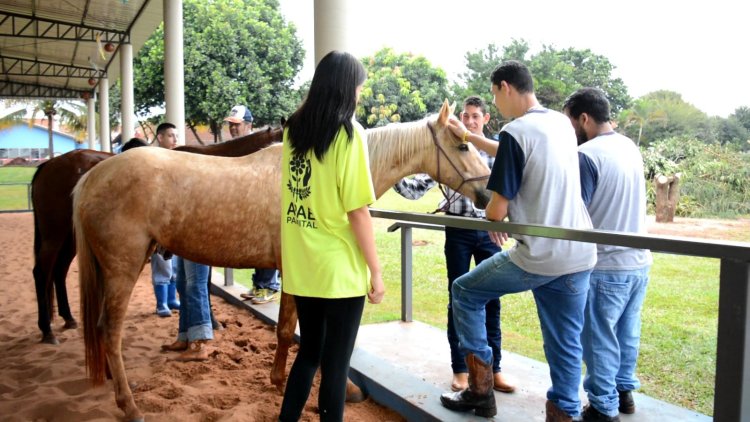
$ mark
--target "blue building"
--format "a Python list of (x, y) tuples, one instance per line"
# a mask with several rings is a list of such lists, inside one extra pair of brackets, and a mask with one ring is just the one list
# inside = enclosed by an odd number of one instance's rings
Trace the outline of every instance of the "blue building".
[[(30, 126), (27, 124), (20, 124), (0, 131), (0, 160), (5, 161), (18, 157), (34, 160), (48, 158), (49, 137), (47, 128), (42, 126)], [(87, 144), (77, 144), (73, 136), (56, 131), (53, 131), (53, 137), (54, 155), (57, 156), (76, 149), (87, 148)]]

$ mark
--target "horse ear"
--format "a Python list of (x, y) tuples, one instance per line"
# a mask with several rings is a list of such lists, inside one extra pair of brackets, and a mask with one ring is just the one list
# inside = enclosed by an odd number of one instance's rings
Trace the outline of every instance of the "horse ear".
[(450, 107), (447, 99), (445, 99), (443, 104), (440, 110), (438, 120), (437, 120), (440, 125), (446, 125), (450, 116), (452, 113), (452, 108)]
[(452, 102), (449, 108), (450, 108), (450, 113), (453, 114), (454, 114), (456, 106), (456, 102), (454, 102), (456, 101)]

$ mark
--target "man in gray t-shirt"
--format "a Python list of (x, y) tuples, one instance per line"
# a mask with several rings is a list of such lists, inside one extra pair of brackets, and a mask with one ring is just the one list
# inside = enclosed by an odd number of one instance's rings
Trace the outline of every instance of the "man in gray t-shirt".
[[(635, 409), (631, 391), (641, 386), (635, 372), (640, 340), (641, 324), (640, 315), (648, 281), (648, 273), (652, 260), (649, 250), (599, 244), (598, 248), (598, 260), (590, 279), (590, 287), (582, 337), (583, 354), (587, 369), (583, 385), (590, 401), (583, 414), (583, 421), (619, 421), (619, 413), (633, 413)], [(610, 109), (608, 100), (600, 89), (584, 88), (575, 92), (565, 101), (564, 111), (575, 129), (579, 144), (579, 161), (581, 176), (582, 195), (596, 229), (642, 234), (646, 234), (646, 187), (642, 157), (638, 148), (632, 140), (615, 132), (610, 122)]]
[[(596, 248), (594, 244), (521, 235), (515, 236), (516, 244), (510, 250), (497, 253), (454, 282), (452, 289), (454, 323), (469, 366), (469, 388), (460, 392), (442, 394), (441, 401), (446, 408), (462, 411), (474, 410), (477, 415), (488, 417), (496, 414), (495, 398), (492, 392), (491, 349), (487, 346), (484, 308), (487, 301), (508, 294), (531, 290), (536, 301), (544, 342), (545, 355), (549, 364), (552, 387), (548, 390), (546, 403), (547, 421), (571, 421), (580, 414), (581, 403), (578, 394), (582, 368), (582, 351), (580, 340), (588, 291), (590, 273), (596, 262)], [(487, 220), (500, 221), (506, 218), (515, 223), (565, 227), (575, 229), (591, 229), (592, 225), (581, 196), (576, 137), (567, 117), (540, 105), (534, 93), (532, 76), (526, 66), (516, 61), (507, 61), (498, 66), (491, 75), (491, 86), (496, 106), (503, 116), (514, 120), (501, 129), (499, 144), (494, 147), (472, 136), (466, 138), (479, 148), (497, 155), (487, 187), (493, 194), (486, 210)], [(451, 128), (458, 137), (466, 130), (455, 120)], [(506, 236), (493, 233), (492, 237), (499, 243)]]

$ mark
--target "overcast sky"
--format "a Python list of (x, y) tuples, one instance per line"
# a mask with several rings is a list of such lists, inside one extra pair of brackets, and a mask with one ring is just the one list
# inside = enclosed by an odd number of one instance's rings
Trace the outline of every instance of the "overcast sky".
[[(667, 0), (632, 0), (628, 1), (590, 0), (567, 1), (537, 0), (523, 4), (494, 0), (469, 0), (457, 1), (435, 0), (347, 0), (352, 20), (350, 26), (350, 52), (359, 57), (371, 55), (383, 47), (391, 47), (398, 53), (409, 52), (425, 56), (434, 65), (443, 68), (451, 80), (465, 70), (465, 52), (484, 48), (491, 42), (502, 48), (513, 39), (526, 39), (534, 54), (544, 45), (565, 48), (589, 49), (608, 58), (615, 67), (614, 76), (622, 78), (634, 98), (655, 90), (665, 89), (679, 92), (685, 100), (708, 114), (726, 117), (739, 106), (750, 106), (750, 34), (748, 22), (750, 4), (745, 0), (718, 0), (699, 2)], [(305, 66), (300, 76), (303, 81), (311, 78), (314, 70), (313, 17), (313, 0), (280, 0), (281, 10), (288, 21), (294, 22), (307, 52)]]

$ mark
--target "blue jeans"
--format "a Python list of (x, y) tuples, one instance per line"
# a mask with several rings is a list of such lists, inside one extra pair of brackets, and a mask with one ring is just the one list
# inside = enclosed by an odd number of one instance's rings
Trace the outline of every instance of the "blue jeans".
[(454, 318), (462, 350), (467, 354), (472, 353), (486, 364), (492, 360), (492, 351), (488, 345), (485, 324), (485, 306), (488, 301), (507, 294), (532, 290), (535, 299), (543, 337), (545, 355), (550, 367), (552, 386), (547, 393), (547, 398), (569, 415), (574, 417), (580, 414), (581, 403), (578, 394), (581, 376), (582, 352), (580, 340), (589, 285), (590, 270), (559, 276), (543, 276), (526, 272), (511, 261), (506, 250), (494, 255), (480, 264), (473, 270), (455, 281), (452, 289)]
[(206, 265), (196, 263), (174, 255), (176, 279), (177, 289), (180, 296), (180, 303), (178, 341), (190, 341), (213, 339), (213, 334), (207, 281), (210, 267)]
[(641, 319), (640, 315), (648, 283), (649, 266), (637, 270), (607, 271), (596, 270), (591, 274), (585, 323), (581, 339), (584, 353), (583, 358), (587, 368), (583, 385), (591, 405), (600, 412), (609, 416), (616, 416), (619, 412), (619, 400), (618, 391), (631, 391), (640, 387), (640, 383), (634, 374), (639, 350), (641, 327)]
[(276, 291), (281, 291), (281, 285), (278, 276), (278, 271), (275, 269), (256, 269), (252, 277), (253, 286), (258, 289), (270, 289)]
[[(451, 289), (455, 280), (469, 271), (472, 257), (477, 265), (501, 250), (498, 246), (491, 241), (487, 232), (449, 227), (445, 227), (445, 253), (448, 281), (448, 301), (447, 312), (448, 316), (447, 335), (451, 353), (451, 362), (453, 373), (467, 373), (468, 369), (465, 360), (465, 356), (459, 346), (459, 341), (453, 320), (452, 299)], [(485, 325), (487, 332), (488, 342), (493, 354), (492, 364), (493, 372), (500, 372), (501, 350), (501, 328), (500, 317), (501, 305), (499, 299), (488, 300), (485, 308), (486, 318)]]
[(155, 252), (152, 255), (151, 259), (152, 281), (153, 285), (166, 285), (175, 280), (175, 264), (174, 259), (164, 259), (163, 256)]

